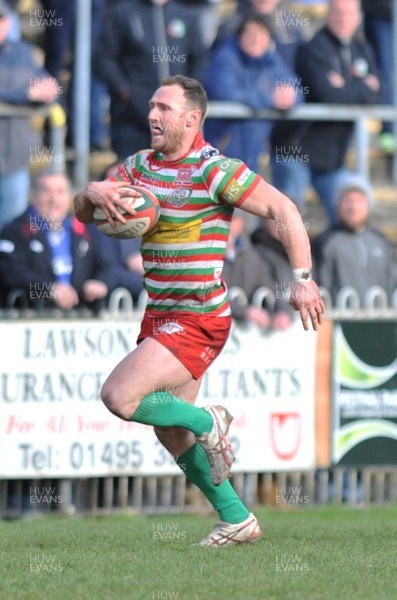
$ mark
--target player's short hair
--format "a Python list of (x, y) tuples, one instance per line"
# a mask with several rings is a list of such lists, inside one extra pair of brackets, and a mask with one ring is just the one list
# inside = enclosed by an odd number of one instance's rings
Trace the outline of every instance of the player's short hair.
[(208, 98), (205, 90), (201, 84), (197, 80), (180, 75), (177, 75), (161, 79), (161, 86), (179, 85), (184, 91), (184, 95), (189, 109), (199, 109), (202, 114), (201, 122), (204, 119), (208, 108)]

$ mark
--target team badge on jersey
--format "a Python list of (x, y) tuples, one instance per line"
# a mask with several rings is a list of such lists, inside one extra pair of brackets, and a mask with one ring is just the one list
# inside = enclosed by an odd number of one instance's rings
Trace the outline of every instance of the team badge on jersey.
[(192, 192), (192, 190), (184, 188), (180, 188), (171, 191), (164, 200), (167, 203), (173, 206), (178, 208), (184, 206), (188, 202)]

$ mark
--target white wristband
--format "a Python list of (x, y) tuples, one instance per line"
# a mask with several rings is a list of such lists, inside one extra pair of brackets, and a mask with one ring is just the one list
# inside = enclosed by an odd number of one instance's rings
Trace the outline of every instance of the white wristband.
[(293, 269), (293, 278), (294, 282), (305, 282), (312, 281), (312, 273), (310, 268), (302, 268), (298, 269)]

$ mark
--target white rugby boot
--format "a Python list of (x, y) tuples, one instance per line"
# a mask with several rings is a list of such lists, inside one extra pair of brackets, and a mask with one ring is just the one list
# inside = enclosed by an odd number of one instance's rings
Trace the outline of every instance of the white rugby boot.
[(262, 532), (258, 521), (252, 512), (243, 523), (235, 524), (226, 523), (221, 521), (216, 525), (211, 533), (197, 544), (199, 546), (215, 547), (237, 545), (257, 542), (262, 537)]
[(203, 409), (213, 416), (214, 422), (212, 430), (208, 433), (204, 433), (200, 436), (196, 437), (196, 441), (205, 451), (209, 462), (211, 478), (212, 483), (217, 486), (219, 485), (229, 477), (231, 467), (235, 459), (228, 435), (229, 426), (233, 418), (227, 410), (221, 406), (208, 406)]

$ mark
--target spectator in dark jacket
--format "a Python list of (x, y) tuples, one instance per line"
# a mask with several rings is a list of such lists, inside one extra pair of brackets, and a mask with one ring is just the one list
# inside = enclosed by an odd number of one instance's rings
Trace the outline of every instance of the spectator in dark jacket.
[(370, 287), (379, 286), (385, 290), (389, 301), (396, 286), (396, 264), (394, 259), (392, 245), (378, 230), (370, 226), (369, 219), (372, 197), (370, 186), (360, 175), (346, 173), (337, 181), (336, 196), (336, 202), (338, 218), (338, 224), (330, 228), (313, 240), (312, 247), (317, 280), (321, 286), (329, 290), (334, 304), (337, 302), (338, 293), (345, 286), (352, 287), (357, 291), (362, 308), (365, 303), (366, 295)]
[[(7, 4), (0, 0), (0, 102), (16, 105), (27, 105), (31, 103), (52, 103), (58, 96), (58, 85), (56, 80), (37, 64), (33, 46), (25, 41), (11, 41), (7, 39), (11, 24), (10, 14)], [(40, 144), (40, 137), (33, 130), (27, 117), (0, 117), (0, 229), (26, 208), (28, 200), (29, 186), (29, 163), (32, 153)]]
[[(301, 46), (297, 56), (296, 70), (303, 87), (307, 91), (306, 102), (340, 104), (369, 104), (378, 102), (381, 98), (378, 70), (370, 45), (358, 36), (361, 18), (359, 0), (330, 0), (326, 25), (315, 35), (311, 41)], [(334, 200), (335, 192), (335, 182), (343, 169), (346, 152), (353, 128), (352, 122), (325, 121), (307, 122), (297, 122), (289, 121), (276, 124), (272, 132), (272, 172), (273, 184), (302, 207), (308, 186), (312, 183), (325, 207), (330, 220), (333, 224), (336, 219)]]
[(0, 282), (7, 293), (17, 289), (22, 291), (28, 304), (34, 308), (55, 307), (66, 310), (82, 306), (94, 307), (94, 302), (105, 298), (114, 285), (114, 278), (112, 261), (98, 244), (93, 243), (92, 233), (88, 227), (82, 224), (70, 213), (71, 205), (71, 197), (67, 177), (62, 174), (44, 173), (38, 176), (33, 189), (31, 204), (25, 212), (6, 226), (0, 234)]
[(94, 65), (96, 74), (108, 87), (111, 100), (111, 138), (113, 147), (120, 161), (140, 149), (150, 148), (150, 134), (147, 117), (150, 98), (164, 77), (180, 74), (201, 80), (205, 67), (209, 42), (207, 41), (202, 28), (202, 7), (186, 5), (174, 0), (136, 0), (118, 4), (109, 10), (94, 52)]
[[(367, 39), (374, 49), (376, 58), (379, 65), (382, 81), (383, 94), (385, 103), (392, 104), (393, 100), (394, 57), (393, 46), (392, 0), (362, 0), (362, 7), (364, 14), (364, 28)], [(396, 149), (396, 143), (393, 133), (392, 123), (385, 122), (379, 137), (379, 144), (382, 149), (389, 152), (394, 152)]]
[[(215, 49), (205, 79), (205, 86), (210, 100), (226, 100), (240, 102), (256, 110), (267, 108), (289, 109), (301, 99), (301, 95), (295, 91), (294, 84), (297, 78), (274, 48), (269, 20), (265, 16), (255, 13), (250, 13), (244, 18), (236, 36)], [(226, 155), (241, 159), (254, 171), (261, 170), (258, 162), (260, 155), (268, 151), (268, 142), (272, 125), (271, 121), (253, 119), (245, 120), (208, 118), (205, 125), (205, 134), (208, 141)]]

